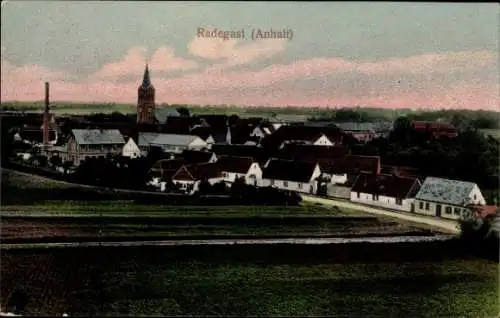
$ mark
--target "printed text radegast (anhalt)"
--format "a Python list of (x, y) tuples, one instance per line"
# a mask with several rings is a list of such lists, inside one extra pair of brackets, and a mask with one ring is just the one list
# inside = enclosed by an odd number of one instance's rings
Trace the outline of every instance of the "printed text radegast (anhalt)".
[(197, 38), (220, 39), (224, 40), (235, 39), (243, 39), (241, 40), (249, 39), (253, 40), (268, 39), (286, 39), (291, 40), (294, 34), (293, 30), (284, 28), (285, 29), (263, 29), (259, 28), (248, 30), (243, 29), (229, 30), (223, 30), (216, 28), (207, 28), (199, 27), (197, 30)]

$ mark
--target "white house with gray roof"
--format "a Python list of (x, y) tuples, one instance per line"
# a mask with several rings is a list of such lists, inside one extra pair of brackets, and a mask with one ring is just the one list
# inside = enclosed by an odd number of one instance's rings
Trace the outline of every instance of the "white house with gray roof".
[(108, 130), (92, 129), (73, 129), (68, 139), (66, 147), (66, 153), (61, 153), (63, 160), (67, 160), (73, 162), (74, 165), (79, 165), (84, 160), (91, 157), (104, 157), (109, 154), (120, 154), (123, 148), (125, 141), (119, 130), (115, 129)]
[(415, 198), (415, 213), (451, 219), (459, 219), (469, 213), (468, 204), (485, 205), (486, 202), (477, 184), (470, 182), (445, 179), (434, 177), (427, 177), (422, 185)]
[(165, 152), (172, 153), (181, 153), (185, 150), (201, 150), (207, 147), (207, 142), (197, 136), (191, 135), (168, 134), (156, 133), (139, 133), (138, 140), (138, 146), (142, 151), (147, 152), (150, 148), (154, 146), (159, 147)]

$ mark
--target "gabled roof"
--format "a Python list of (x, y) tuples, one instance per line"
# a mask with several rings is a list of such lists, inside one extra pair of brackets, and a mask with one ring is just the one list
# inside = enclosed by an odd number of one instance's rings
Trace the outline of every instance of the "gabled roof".
[(434, 177), (427, 177), (416, 196), (416, 199), (458, 206), (468, 205), (469, 195), (476, 185), (475, 183), (463, 181), (445, 179)]
[(263, 148), (258, 146), (248, 145), (236, 145), (218, 144), (214, 144), (211, 149), (217, 156), (240, 157), (249, 157), (258, 162), (264, 162), (268, 159), (266, 153)]
[(152, 171), (173, 170), (177, 170), (184, 165), (185, 165), (185, 161), (181, 159), (162, 159), (160, 160), (159, 160), (152, 166), (150, 170)]
[(115, 129), (108, 130), (90, 129), (73, 129), (72, 133), (75, 138), (76, 142), (81, 145), (82, 144), (125, 144), (125, 140), (119, 130)]
[(380, 157), (376, 156), (366, 156), (352, 155), (338, 158), (324, 159), (318, 160), (323, 172), (331, 174), (356, 174), (366, 172), (366, 173), (379, 174), (380, 172)]
[(172, 178), (175, 180), (205, 180), (213, 178), (218, 178), (222, 177), (222, 174), (217, 163), (203, 163), (199, 164), (184, 165), (182, 169), (175, 173), (175, 174)]
[(329, 146), (307, 145), (292, 143), (287, 143), (278, 153), (279, 158), (286, 159), (292, 159), (302, 161), (308, 161), (317, 162), (323, 159), (327, 160), (335, 158), (340, 158), (349, 155), (349, 149), (344, 146)]
[(140, 132), (138, 138), (138, 146), (159, 145), (186, 146), (190, 145), (191, 143), (199, 138), (198, 136), (188, 135), (170, 134), (152, 133)]
[(178, 159), (183, 160), (187, 164), (203, 163), (208, 162), (211, 160), (215, 153), (211, 152), (192, 150), (183, 150), (183, 152), (177, 156)]
[(368, 174), (360, 174), (354, 183), (351, 191), (356, 192), (379, 195), (396, 198), (401, 198), (401, 199), (414, 197), (421, 186), (418, 179), (414, 178), (398, 177), (398, 176), (383, 174), (378, 175)]
[(271, 158), (263, 168), (263, 172), (262, 179), (282, 180), (300, 182), (309, 182), (317, 165), (313, 163), (288, 160), (284, 160), (273, 158)]
[(250, 168), (253, 163), (254, 162), (252, 158), (244, 157), (231, 157), (223, 156), (218, 158), (217, 163), (221, 171), (246, 174)]

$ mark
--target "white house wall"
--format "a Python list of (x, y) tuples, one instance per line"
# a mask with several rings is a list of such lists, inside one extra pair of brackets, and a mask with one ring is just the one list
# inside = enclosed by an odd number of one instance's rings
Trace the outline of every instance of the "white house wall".
[(357, 192), (351, 192), (350, 198), (352, 202), (355, 202), (369, 205), (382, 207), (390, 209), (398, 210), (407, 212), (411, 212), (412, 204), (415, 200), (412, 198), (402, 200), (400, 205), (396, 203), (396, 198), (393, 197), (383, 196), (382, 195), (378, 196), (378, 200), (373, 200), (372, 194), (364, 193), (359, 193), (359, 199)]
[(136, 158), (141, 156), (141, 151), (137, 145), (133, 140), (134, 139), (129, 139), (127, 143), (124, 146), (122, 151), (122, 155), (125, 157)]
[[(458, 220), (463, 217), (468, 217), (470, 213), (469, 209), (468, 209), (463, 206), (456, 206), (425, 201), (421, 200), (415, 200), (415, 213), (430, 216), (436, 216), (436, 209), (437, 205), (441, 205), (441, 218)], [(451, 213), (447, 213), (447, 208), (451, 208)], [(422, 202), (422, 207), (420, 206)], [(428, 207), (428, 209), (425, 208)]]
[(293, 191), (304, 193), (308, 193), (317, 194), (317, 187), (316, 182), (312, 183), (304, 183), (291, 181), (281, 180), (262, 179), (257, 181), (259, 187), (266, 187), (271, 186), (282, 190)]
[(469, 195), (469, 198), (472, 204), (481, 205), (485, 205), (486, 203), (486, 202), (478, 186), (476, 184)]
[(315, 145), (324, 146), (331, 146), (334, 144), (324, 135), (321, 136), (321, 137), (316, 140), (313, 144)]

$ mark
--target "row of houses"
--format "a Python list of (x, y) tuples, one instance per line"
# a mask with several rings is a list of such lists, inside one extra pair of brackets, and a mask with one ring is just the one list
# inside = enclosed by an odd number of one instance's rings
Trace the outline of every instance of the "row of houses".
[[(393, 174), (372, 172), (364, 170), (354, 170), (349, 166), (339, 167), (335, 173), (326, 172), (319, 163), (272, 158), (262, 164), (251, 157), (232, 157), (206, 151), (186, 150), (173, 159), (159, 160), (151, 170), (151, 183), (164, 190), (168, 182), (176, 184), (188, 193), (196, 192), (200, 183), (205, 180), (212, 184), (219, 182), (230, 184), (240, 177), (248, 184), (259, 187), (271, 186), (279, 189), (313, 195), (317, 195), (322, 185), (327, 188), (326, 195), (358, 203), (401, 211), (452, 219), (458, 219), (469, 213), (471, 205), (486, 205), (485, 200), (476, 184), (469, 182), (430, 177), (423, 179)], [(358, 159), (353, 156), (352, 161)]]

